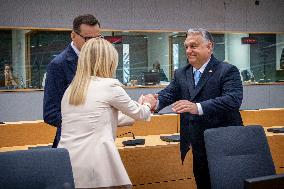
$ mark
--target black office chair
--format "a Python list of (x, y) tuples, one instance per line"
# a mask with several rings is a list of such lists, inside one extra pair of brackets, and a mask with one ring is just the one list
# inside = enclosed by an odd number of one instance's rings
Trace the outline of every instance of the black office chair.
[(265, 188), (265, 183), (270, 185), (269, 189), (276, 188), (284, 188), (284, 175), (276, 175), (274, 164), (271, 156), (269, 147), (265, 133), (261, 126), (232, 126), (230, 127), (225, 127), (209, 129), (204, 132), (204, 137), (206, 149), (212, 189), (233, 189), (254, 188), (258, 185), (256, 188), (260, 189)]
[(6, 152), (0, 152), (0, 189), (31, 189), (35, 188), (42, 189), (70, 189), (75, 188), (70, 159), (68, 151), (65, 149), (61, 149), (48, 148), (44, 149), (39, 149), (18, 151)]

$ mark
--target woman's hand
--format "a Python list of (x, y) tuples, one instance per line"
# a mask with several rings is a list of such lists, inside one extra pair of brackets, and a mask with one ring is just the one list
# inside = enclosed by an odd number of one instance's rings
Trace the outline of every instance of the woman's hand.
[(145, 95), (143, 99), (143, 103), (147, 103), (151, 105), (150, 109), (153, 110), (155, 110), (157, 102), (157, 98), (156, 100), (155, 95), (149, 94), (147, 95)]

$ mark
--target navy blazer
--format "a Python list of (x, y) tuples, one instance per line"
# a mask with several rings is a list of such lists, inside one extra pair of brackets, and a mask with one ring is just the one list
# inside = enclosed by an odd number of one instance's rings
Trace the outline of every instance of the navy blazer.
[[(46, 76), (44, 93), (43, 110), (43, 117), (45, 122), (58, 128), (57, 132), (61, 133), (61, 124), (62, 120), (61, 113), (61, 101), (65, 91), (73, 79), (76, 71), (78, 58), (77, 54), (75, 52), (70, 43), (65, 50), (58, 55), (48, 64), (47, 68), (47, 72)], [(58, 142), (61, 136), (57, 134)]]
[(195, 147), (202, 144), (204, 129), (237, 125), (243, 125), (239, 109), (241, 105), (243, 97), (243, 88), (239, 71), (236, 67), (230, 64), (219, 61), (212, 55), (210, 60), (203, 73), (196, 87), (194, 86), (193, 67), (189, 64), (182, 68), (176, 70), (172, 81), (166, 88), (159, 92), (159, 104), (158, 111), (171, 104), (179, 100), (188, 100), (195, 103), (200, 103), (204, 114), (200, 116), (187, 113), (182, 113), (180, 116), (180, 125), (181, 129), (180, 132), (181, 140), (180, 144), (181, 156), (182, 161), (183, 161), (188, 151), (191, 144), (195, 144)]

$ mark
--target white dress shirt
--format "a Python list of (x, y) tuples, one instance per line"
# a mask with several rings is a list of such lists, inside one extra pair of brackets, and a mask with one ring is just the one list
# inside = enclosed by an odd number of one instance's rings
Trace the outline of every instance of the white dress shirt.
[(80, 52), (75, 46), (73, 41), (72, 40), (71, 45), (72, 49), (74, 50), (78, 57), (79, 57)]
[[(199, 69), (197, 70), (201, 72), (201, 77), (203, 73), (211, 58), (211, 56), (206, 63), (202, 65), (203, 66)], [(198, 110), (198, 115), (203, 115), (203, 112), (202, 107), (200, 103), (196, 103)], [(193, 75), (194, 73), (197, 69), (193, 67)]]

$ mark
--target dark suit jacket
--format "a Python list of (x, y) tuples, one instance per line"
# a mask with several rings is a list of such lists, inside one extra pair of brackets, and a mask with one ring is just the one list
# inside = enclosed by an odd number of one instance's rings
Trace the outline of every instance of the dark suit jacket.
[(211, 59), (205, 69), (196, 87), (194, 86), (193, 67), (189, 64), (186, 66), (175, 71), (174, 78), (168, 86), (163, 90), (159, 92), (159, 105), (158, 110), (159, 110), (179, 100), (188, 100), (195, 103), (200, 103), (204, 114), (201, 116), (188, 113), (182, 113), (180, 121), (181, 132), (180, 130), (181, 139), (180, 148), (182, 161), (183, 161), (188, 151), (191, 144), (197, 147), (203, 144), (203, 133), (205, 129), (227, 126), (242, 125), (242, 120), (239, 111), (242, 102), (243, 94), (243, 89), (239, 71), (235, 66), (219, 61), (212, 55)]
[[(46, 76), (44, 93), (43, 110), (43, 117), (45, 122), (58, 128), (57, 132), (61, 133), (61, 124), (62, 120), (61, 113), (61, 100), (63, 96), (65, 91), (73, 79), (76, 71), (77, 66), (78, 56), (72, 48), (70, 44), (65, 50), (58, 55), (48, 64), (47, 68), (47, 72)], [(61, 136), (57, 134), (58, 142)]]
[(280, 69), (284, 69), (284, 47), (282, 50), (280, 61)]

